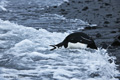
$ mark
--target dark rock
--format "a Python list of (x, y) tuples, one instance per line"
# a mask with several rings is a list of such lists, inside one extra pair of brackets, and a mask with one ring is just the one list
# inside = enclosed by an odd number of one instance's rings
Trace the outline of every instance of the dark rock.
[(115, 23), (120, 23), (120, 21), (115, 21)]
[(120, 46), (120, 35), (118, 36), (117, 36), (111, 45), (112, 46)]
[(75, 1), (72, 1), (72, 3), (75, 3)]
[(100, 8), (103, 8), (103, 6), (100, 6)]
[(84, 2), (78, 1), (78, 3), (82, 3)]
[(38, 30), (41, 29), (37, 27), (34, 29)]
[(120, 32), (120, 28), (119, 27), (118, 32)]
[(82, 11), (85, 11), (89, 8), (87, 6), (83, 8)]
[(96, 73), (92, 73), (91, 72), (90, 77), (92, 77), (92, 78), (100, 76), (99, 73), (95, 72)]
[(108, 45), (104, 42), (102, 42), (101, 45), (102, 48), (107, 49), (108, 47)]
[(110, 4), (109, 3), (105, 3), (105, 6), (109, 6)]
[(61, 9), (61, 11), (65, 11), (65, 9)]
[(106, 16), (107, 18), (112, 17), (112, 14), (106, 14)]
[(67, 3), (67, 5), (70, 5), (70, 3)]
[(97, 33), (96, 36), (97, 38), (101, 38), (99, 37), (103, 36), (99, 33)]
[(108, 25), (103, 25), (104, 27), (108, 27)]
[(100, 1), (104, 1), (102, 0), (97, 0)]
[(57, 8), (57, 6), (53, 6), (53, 8)]
[[(93, 24), (94, 23), (99, 25), (97, 26), (103, 26), (105, 25), (111, 27), (120, 25), (120, 20), (117, 20), (118, 17), (119, 19), (120, 13), (119, 7), (120, 3), (119, 2), (120, 0), (95, 0), (97, 1), (89, 0), (69, 0), (69, 2), (62, 3), (59, 7), (58, 5), (56, 9), (56, 7), (51, 7), (55, 9), (53, 10), (52, 11), (49, 7), (50, 13), (54, 14), (52, 13), (54, 13), (62, 15), (65, 17), (70, 19), (73, 18), (82, 19), (80, 20), (86, 21)], [(61, 13), (60, 9), (62, 8), (62, 9), (66, 9), (64, 10), (70, 12), (68, 14), (64, 13)], [(78, 15), (74, 16), (69, 15), (74, 13), (74, 12)], [(104, 24), (104, 21), (108, 21), (106, 22)], [(82, 12), (77, 11), (79, 10)], [(68, 10), (69, 8), (69, 11)]]
[(116, 20), (120, 22), (120, 18), (116, 18), (118, 19)]
[(100, 9), (93, 9), (93, 11), (98, 11)]
[(79, 13), (81, 13), (81, 11), (79, 10), (76, 11)]
[(73, 9), (79, 9), (77, 7), (73, 7)]
[(110, 59), (108, 60), (110, 64), (111, 63), (114, 61)]
[(89, 3), (93, 1), (88, 1), (90, 0), (84, 2)]
[(111, 33), (116, 33), (116, 31), (111, 31)]
[(65, 9), (61, 9), (60, 11), (62, 15), (67, 15), (68, 13)]
[(89, 27), (85, 27), (85, 29), (89, 30), (93, 29), (97, 29), (97, 27), (93, 27), (87, 26)]
[(104, 24), (109, 24), (111, 22), (105, 21)]

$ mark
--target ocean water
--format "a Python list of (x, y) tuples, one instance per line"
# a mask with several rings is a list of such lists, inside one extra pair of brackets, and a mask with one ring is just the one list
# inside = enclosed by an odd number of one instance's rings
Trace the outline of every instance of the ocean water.
[[(82, 29), (86, 26), (89, 26), (89, 23), (83, 21), (79, 19), (67, 19), (63, 16), (61, 15), (45, 13), (33, 12), (37, 9), (43, 9), (47, 6), (47, 7), (51, 6), (58, 5), (58, 6), (64, 2), (64, 0), (54, 0), (50, 4), (49, 0), (43, 0), (45, 1), (39, 0), (34, 1), (32, 0), (1, 0), (0, 3), (0, 14), (0, 80), (118, 80), (116, 77), (119, 73), (117, 69), (116, 68), (117, 66), (114, 61), (116, 57), (112, 56), (109, 56), (107, 50), (99, 48), (97, 49), (99, 50), (81, 49), (66, 49), (62, 48), (54, 50), (55, 51), (50, 51), (51, 47), (48, 45), (55, 44), (56, 44), (60, 42), (68, 35), (72, 32), (76, 31), (80, 31)], [(29, 12), (30, 8), (33, 11)], [(36, 15), (38, 16), (33, 16)]]

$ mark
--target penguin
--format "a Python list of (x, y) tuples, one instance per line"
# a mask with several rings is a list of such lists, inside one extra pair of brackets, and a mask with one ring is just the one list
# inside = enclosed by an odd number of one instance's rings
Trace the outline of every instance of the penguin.
[(82, 32), (74, 32), (76, 33), (72, 33), (67, 36), (63, 41), (55, 45), (49, 45), (53, 47), (51, 50), (53, 50), (60, 47), (64, 46), (64, 48), (77, 49), (84, 48), (85, 49), (86, 48), (97, 49), (96, 45), (93, 39), (86, 34)]

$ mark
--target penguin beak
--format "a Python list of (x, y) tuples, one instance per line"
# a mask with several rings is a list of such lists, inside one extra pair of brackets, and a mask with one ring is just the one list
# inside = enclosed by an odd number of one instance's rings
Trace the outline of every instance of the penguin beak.
[(56, 49), (56, 46), (54, 45), (49, 45), (53, 47), (53, 48), (49, 50), (51, 51), (53, 50)]

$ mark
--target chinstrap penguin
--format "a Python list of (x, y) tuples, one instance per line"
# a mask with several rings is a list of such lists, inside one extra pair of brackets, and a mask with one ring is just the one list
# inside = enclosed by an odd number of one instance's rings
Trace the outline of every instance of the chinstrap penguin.
[(64, 46), (66, 48), (77, 49), (82, 48), (86, 48), (97, 49), (97, 48), (93, 39), (86, 34), (81, 32), (77, 32), (73, 33), (67, 36), (62, 42), (55, 45), (49, 45), (53, 47), (54, 48), (50, 50), (53, 50), (60, 47)]

